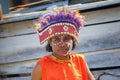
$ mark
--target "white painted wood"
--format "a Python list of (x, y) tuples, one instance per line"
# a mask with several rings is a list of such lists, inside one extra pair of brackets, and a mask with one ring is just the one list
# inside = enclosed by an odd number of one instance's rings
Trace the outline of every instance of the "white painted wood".
[[(103, 24), (99, 25), (95, 25), (87, 27), (85, 27), (80, 31), (79, 36), (80, 34), (79, 39), (80, 42), (77, 46), (75, 50), (75, 51), (80, 52), (84, 52), (100, 50), (108, 49), (113, 48), (119, 48), (120, 46), (120, 26), (120, 22), (115, 22), (113, 23)], [(40, 46), (38, 36), (37, 34), (30, 34), (32, 35), (27, 35), (19, 36), (4, 38), (0, 39), (0, 63), (4, 63), (18, 61), (32, 59), (40, 57), (45, 55), (49, 53), (45, 52), (45, 44)]]
[[(113, 5), (119, 5), (120, 1), (118, 0), (106, 0), (104, 1), (95, 2), (91, 3), (85, 4), (80, 5), (82, 4), (73, 5), (69, 6), (70, 10), (71, 8), (76, 10), (76, 9), (84, 11), (82, 10), (85, 10), (89, 11), (89, 10), (98, 8), (98, 9), (102, 7), (102, 8), (106, 7), (105, 8), (109, 6), (113, 7)], [(39, 16), (38, 14), (33, 14), (35, 15), (27, 16), (22, 16), (18, 19), (16, 18), (10, 19), (6, 21), (1, 21), (0, 24), (6, 23), (19, 21), (33, 19)], [(43, 8), (47, 7), (46, 5), (44, 6), (45, 5), (38, 7), (28, 10), (30, 9), (23, 11), (22, 12), (22, 13), (27, 12), (29, 12), (34, 11), (32, 12), (36, 11), (40, 11), (38, 10), (43, 9), (40, 7), (45, 7)], [(58, 5), (61, 5), (61, 3), (59, 4), (58, 2)], [(20, 11), (17, 12), (20, 13), (22, 11), (18, 12)], [(65, 2), (67, 5), (66, 1)], [(17, 15), (19, 16), (20, 14)], [(48, 5), (50, 5), (49, 3)], [(16, 12), (15, 11), (15, 13), (16, 13)], [(43, 13), (42, 12), (42, 14), (43, 14)], [(24, 14), (23, 13), (23, 15), (24, 15)]]
[[(120, 12), (120, 7), (117, 7), (113, 8), (105, 9), (92, 11), (81, 13), (84, 15), (86, 19), (86, 25), (94, 24), (98, 23), (102, 23), (111, 21), (120, 20), (120, 14), (119, 16)], [(36, 32), (34, 24), (34, 21), (36, 21), (36, 18), (35, 20), (31, 20), (18, 22), (5, 24), (0, 25), (0, 37), (6, 37), (18, 35), (27, 34), (34, 33)]]
[[(119, 4), (120, 2), (119, 0), (107, 0), (103, 1), (93, 2), (92, 3), (82, 4), (83, 5), (79, 4), (69, 6), (69, 8), (71, 8), (75, 10), (77, 9), (80, 10), (88, 10), (89, 11), (91, 9), (99, 8), (103, 7), (112, 5)], [(111, 6), (111, 7), (112, 7), (113, 6)]]
[(0, 78), (0, 80), (31, 80), (31, 76), (27, 76), (29, 77), (12, 77), (8, 78), (10, 77), (6, 78)]
[[(119, 62), (120, 56), (120, 49), (115, 49), (117, 50), (108, 50), (95, 52), (87, 53), (85, 54), (86, 60), (88, 64), (91, 69), (97, 69), (101, 68), (114, 67), (120, 66), (120, 60)], [(17, 62), (10, 63), (10, 62), (6, 64), (0, 64), (0, 71), (1, 75), (17, 74), (22, 74), (31, 73), (35, 65), (40, 58), (35, 58), (37, 59), (31, 60), (29, 58), (29, 60)]]
[(86, 55), (85, 54), (86, 60), (88, 64), (91, 69), (98, 69), (105, 68), (114, 67), (118, 67), (119, 66), (120, 68), (120, 63), (119, 58), (120, 60), (120, 53), (119, 55), (120, 51), (120, 47), (119, 49), (108, 50), (102, 51), (90, 52), (92, 53), (88, 52)]
[(98, 25), (94, 25), (87, 27), (84, 28), (80, 31), (79, 36), (79, 43), (76, 48), (76, 51), (84, 52), (88, 51), (101, 50), (107, 49), (120, 47), (120, 34), (119, 36), (120, 32), (120, 24), (119, 22), (115, 22), (115, 23), (104, 24)]
[[(96, 71), (92, 71), (92, 72), (96, 79), (96, 80), (98, 80), (98, 78), (101, 75), (101, 77), (99, 78), (99, 80), (120, 80), (120, 77), (115, 77), (120, 75), (120, 68), (119, 69), (97, 70)], [(103, 75), (101, 75), (102, 73)], [(104, 74), (104, 73), (106, 73)], [(111, 75), (110, 75), (111, 74)]]
[[(99, 71), (92, 71), (93, 74), (96, 79), (96, 80), (98, 80), (98, 78), (101, 74), (106, 73), (100, 77), (100, 80), (119, 80), (120, 78), (119, 77), (116, 77), (116, 75), (120, 75), (119, 71), (120, 72), (120, 69), (100, 70)], [(0, 78), (0, 80), (30, 80), (31, 79), (31, 76), (24, 76), (24, 77), (21, 76), (21, 77), (7, 77), (7, 78)], [(109, 75), (109, 74), (113, 74), (113, 75)], [(113, 75), (115, 75), (113, 76)]]
[(107, 22), (112, 21), (120, 20), (120, 7), (116, 7), (114, 8), (110, 8), (106, 9), (96, 10), (85, 12), (82, 14), (85, 16), (86, 20), (86, 25), (94, 24), (99, 23)]
[[(73, 51), (81, 52), (85, 52), (86, 59), (88, 64), (91, 69), (95, 69), (111, 67), (119, 67), (120, 65), (120, 40), (120, 22), (113, 22), (115, 21), (119, 21), (120, 19), (120, 7), (117, 7), (113, 8), (99, 10), (86, 12), (83, 13), (86, 17), (87, 24), (86, 22), (87, 27), (83, 28), (80, 32), (79, 34), (80, 34), (79, 38), (80, 44), (78, 44), (76, 49)], [(35, 28), (34, 30), (33, 20), (27, 20), (29, 21), (24, 21), (13, 23), (5, 24), (1, 24), (0, 27), (0, 75), (19, 74), (21, 75), (25, 73), (30, 74), (32, 71), (38, 59), (48, 54), (50, 54), (45, 51), (45, 44), (40, 46), (38, 36), (36, 33)], [(111, 70), (107, 70), (93, 71), (93, 73), (97, 79), (98, 76), (105, 72), (108, 73), (114, 74), (115, 75), (119, 75), (120, 69), (115, 69)], [(22, 76), (20, 77), (14, 77), (4, 78), (0, 78), (0, 80), (30, 80), (30, 76)], [(120, 78), (109, 75), (104, 75), (99, 79), (102, 80), (119, 80)], [(103, 24), (91, 25), (90, 27), (90, 24), (95, 24), (97, 23), (101, 23)], [(104, 22), (108, 22), (110, 21), (114, 21), (111, 23), (105, 23), (104, 25)], [(83, 8), (87, 7), (89, 6), (84, 5)], [(120, 1), (118, 0), (114, 0), (118, 2)], [(104, 1), (100, 3), (100, 4), (104, 3)], [(102, 5), (108, 5), (106, 4), (108, 3), (104, 4)], [(3, 38), (3, 37), (7, 37), (8, 38)], [(95, 7), (95, 3), (93, 6)], [(96, 6), (99, 7), (99, 5)]]
[(11, 23), (0, 25), (0, 37), (6, 37), (18, 35), (23, 34), (31, 33), (35, 33), (35, 27), (33, 23), (35, 21), (31, 20), (27, 20), (29, 21), (25, 21), (19, 22)]
[(13, 37), (8, 38), (0, 39), (0, 63), (8, 62), (21, 61), (19, 60), (33, 59), (36, 57), (34, 56), (39, 57), (45, 55), (44, 53), (46, 53), (45, 50), (45, 44), (41, 45), (40, 44), (38, 37), (38, 35), (36, 34), (31, 34), (33, 35), (28, 35)]
[(5, 64), (1, 64), (0, 67), (0, 73), (1, 75), (5, 75), (6, 73), (6, 75), (13, 74), (22, 74), (31, 73), (34, 67), (37, 62), (37, 58), (36, 60), (32, 60), (17, 62)]
[(38, 57), (43, 56), (45, 52), (45, 44), (41, 45), (40, 45), (39, 41), (38, 36), (37, 34), (31, 34), (33, 35), (28, 35), (22, 36), (12, 37), (8, 38), (0, 39), (0, 63), (9, 62), (13, 62), (17, 60), (17, 61), (30, 59), (34, 59), (36, 55), (36, 57)]

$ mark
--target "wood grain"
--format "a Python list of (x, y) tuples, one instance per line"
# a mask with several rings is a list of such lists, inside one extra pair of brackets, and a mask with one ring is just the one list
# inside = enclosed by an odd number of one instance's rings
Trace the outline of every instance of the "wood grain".
[[(89, 26), (87, 25), (102, 23), (100, 24), (104, 23), (103, 24), (106, 22), (115, 21), (119, 21), (120, 19), (120, 14), (119, 16), (120, 12), (120, 7), (117, 7), (113, 8), (105, 9), (92, 11), (81, 13), (85, 16), (86, 20), (86, 24), (85, 25)], [(30, 34), (31, 34), (36, 32), (35, 28), (34, 23), (36, 20), (36, 19), (32, 20), (18, 22), (5, 24), (0, 25), (0, 37), (7, 37), (21, 35), (27, 34), (25, 35)]]
[[(120, 26), (120, 22), (116, 22), (112, 23), (98, 25), (94, 25), (87, 27), (84, 28), (80, 31), (79, 36), (80, 34), (79, 39), (80, 43), (77, 46), (75, 50), (75, 51), (80, 52), (86, 52), (100, 50), (116, 48), (119, 48), (120, 46)], [(31, 35), (14, 36), (15, 37), (1, 38), (0, 41), (0, 63), (4, 63), (18, 61), (23, 60), (32, 59), (45, 55), (46, 51), (45, 53), (45, 45), (47, 44), (42, 45), (41, 46), (39, 42), (38, 35), (36, 34), (29, 34)]]
[[(108, 67), (108, 68), (112, 67), (110, 68), (115, 68), (119, 66), (120, 66), (120, 60), (119, 62), (120, 56), (120, 49), (116, 49), (114, 50), (110, 50), (100, 51), (88, 53), (85, 54), (85, 57), (90, 69), (95, 70), (104, 69)], [(39, 59), (42, 57), (38, 57), (40, 58), (35, 58), (32, 60), (28, 59), (30, 60), (25, 60), (17, 62), (10, 62), (6, 64), (0, 64), (0, 71), (1, 75), (5, 75), (16, 74), (24, 74), (31, 73), (34, 67), (38, 60)]]

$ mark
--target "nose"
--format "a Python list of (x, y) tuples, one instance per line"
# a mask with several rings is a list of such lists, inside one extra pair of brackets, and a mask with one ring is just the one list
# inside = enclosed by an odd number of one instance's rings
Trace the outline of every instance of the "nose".
[(62, 47), (66, 47), (67, 45), (65, 42), (61, 41), (60, 43), (59, 41), (59, 46)]

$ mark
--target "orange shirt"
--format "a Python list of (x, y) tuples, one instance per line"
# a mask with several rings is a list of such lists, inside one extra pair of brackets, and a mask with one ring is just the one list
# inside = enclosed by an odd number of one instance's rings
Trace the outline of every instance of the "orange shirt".
[(86, 68), (86, 63), (83, 55), (77, 54), (70, 54), (70, 60), (66, 60), (66, 61), (56, 59), (54, 56), (48, 55), (44, 57), (38, 61), (38, 65), (39, 63), (42, 69), (42, 80), (88, 80), (88, 78)]

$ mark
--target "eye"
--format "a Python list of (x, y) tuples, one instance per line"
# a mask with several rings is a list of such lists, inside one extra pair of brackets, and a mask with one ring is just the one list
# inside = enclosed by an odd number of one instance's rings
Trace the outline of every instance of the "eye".
[(72, 39), (72, 37), (67, 35), (64, 37), (64, 41), (68, 41)]
[(57, 41), (61, 40), (57, 37), (54, 39)]
[(54, 37), (53, 40), (55, 42), (59, 42), (60, 40), (60, 38), (58, 37)]

